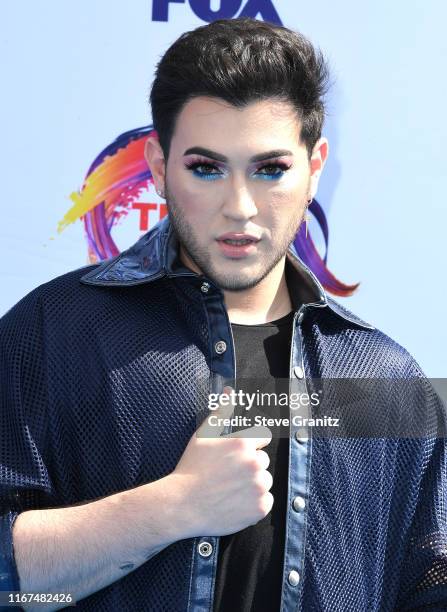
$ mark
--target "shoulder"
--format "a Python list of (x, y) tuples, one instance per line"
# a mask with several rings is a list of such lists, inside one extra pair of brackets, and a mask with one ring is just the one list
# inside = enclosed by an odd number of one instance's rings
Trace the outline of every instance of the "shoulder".
[(411, 418), (412, 436), (416, 430), (426, 436), (438, 428), (445, 439), (447, 428), (447, 407), (445, 386), (428, 377), (417, 360), (406, 347), (380, 329), (364, 322), (343, 305), (343, 317), (331, 309), (326, 309), (319, 335), (315, 341), (320, 355), (325, 352), (323, 369), (330, 372), (330, 377), (339, 378), (362, 379), (365, 389), (374, 396), (377, 408), (384, 397), (402, 417), (405, 424)]
[(0, 319), (3, 326), (12, 322), (18, 319), (25, 321), (37, 318), (41, 310), (46, 304), (57, 303), (63, 306), (74, 294), (78, 295), (82, 287), (80, 279), (85, 273), (96, 267), (96, 264), (81, 267), (54, 278), (36, 287), (30, 291), (10, 308)]
[(0, 339), (3, 344), (8, 343), (8, 339), (17, 344), (21, 339), (28, 344), (33, 340), (37, 341), (38, 336), (47, 335), (62, 329), (84, 318), (95, 315), (95, 311), (101, 308), (97, 288), (83, 284), (80, 280), (86, 273), (94, 269), (99, 264), (91, 264), (70, 271), (54, 278), (36, 287), (30, 291), (0, 317)]
[(355, 351), (359, 362), (360, 369), (364, 371), (365, 375), (369, 372), (374, 376), (399, 378), (418, 377), (424, 377), (425, 375), (420, 365), (406, 347), (374, 324), (363, 320), (358, 315), (334, 298), (327, 296), (329, 307), (325, 317), (328, 325), (327, 330), (335, 335), (340, 346), (342, 355), (344, 350)]
[(27, 345), (31, 336), (45, 344), (49, 342), (60, 342), (63, 338), (70, 340), (74, 346), (78, 346), (81, 339), (86, 342), (102, 330), (112, 325), (125, 333), (124, 319), (132, 320), (134, 324), (146, 323), (150, 317), (160, 310), (164, 310), (172, 303), (172, 293), (169, 286), (169, 280), (162, 278), (149, 283), (142, 283), (129, 286), (102, 286), (83, 283), (81, 279), (105, 263), (92, 264), (72, 270), (38, 286), (27, 294), (4, 314), (0, 319), (0, 342), (16, 343), (21, 337)]

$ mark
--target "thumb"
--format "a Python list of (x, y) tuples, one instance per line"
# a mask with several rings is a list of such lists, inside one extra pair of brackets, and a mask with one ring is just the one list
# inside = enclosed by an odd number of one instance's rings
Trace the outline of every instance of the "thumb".
[(229, 386), (225, 386), (222, 393), (219, 397), (219, 403), (217, 409), (211, 410), (199, 427), (196, 432), (196, 435), (200, 437), (219, 437), (226, 425), (223, 419), (230, 418), (234, 414), (235, 403), (233, 393), (234, 389)]

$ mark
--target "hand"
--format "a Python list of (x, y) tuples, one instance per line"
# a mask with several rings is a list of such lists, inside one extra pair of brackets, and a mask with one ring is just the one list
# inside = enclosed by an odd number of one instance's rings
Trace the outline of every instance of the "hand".
[[(273, 504), (273, 496), (269, 491), (273, 483), (271, 473), (267, 471), (269, 460), (268, 454), (260, 449), (269, 444), (272, 436), (269, 427), (256, 426), (226, 435), (221, 435), (225, 425), (211, 425), (209, 421), (210, 416), (221, 418), (231, 417), (234, 409), (234, 405), (224, 405), (220, 399), (218, 408), (208, 415), (189, 441), (182, 456), (175, 469), (170, 476), (172, 485), (177, 488), (181, 505), (179, 518), (185, 538), (206, 535), (224, 535), (236, 532), (256, 523), (269, 513)], [(224, 394), (232, 391), (231, 387), (224, 387)]]

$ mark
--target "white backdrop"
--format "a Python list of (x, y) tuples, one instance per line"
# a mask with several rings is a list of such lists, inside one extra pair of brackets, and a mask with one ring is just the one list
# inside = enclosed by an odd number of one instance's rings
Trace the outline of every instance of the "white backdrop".
[[(364, 4), (350, 0), (298, 3), (282, 0), (242, 0), (235, 16), (245, 8), (275, 9), (283, 24), (306, 34), (329, 58), (335, 83), (328, 98), (330, 114), (324, 132), (330, 142), (330, 154), (317, 198), (326, 211), (330, 228), (328, 266), (339, 279), (347, 283), (362, 282), (354, 297), (336, 299), (406, 347), (431, 378), (447, 375), (444, 348), (447, 344), (445, 258), (446, 209), (444, 203), (444, 149), (447, 133), (444, 119), (446, 44), (444, 21), (447, 17), (447, 6), (439, 0), (419, 3), (375, 1)], [(238, 0), (153, 0), (91, 0), (39, 0), (2, 2), (1, 71), (1, 160), (3, 195), (1, 199), (2, 290), (0, 294), (0, 315), (36, 286), (70, 270), (88, 264), (84, 225), (78, 220), (59, 234), (56, 227), (72, 204), (68, 195), (81, 187), (87, 169), (98, 153), (121, 133), (152, 122), (147, 100), (155, 64), (164, 51), (182, 32), (204, 24), (204, 10), (225, 11)], [(131, 244), (140, 236), (138, 211), (131, 211), (114, 236), (121, 250)], [(167, 9), (168, 21), (153, 20), (158, 15)], [(308, 227), (318, 241), (317, 225), (311, 221)]]

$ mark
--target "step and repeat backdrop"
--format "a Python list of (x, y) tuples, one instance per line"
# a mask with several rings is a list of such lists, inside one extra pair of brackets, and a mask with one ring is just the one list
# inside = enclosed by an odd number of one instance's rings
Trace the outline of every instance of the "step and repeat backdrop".
[[(2, 95), (0, 99), (2, 193), (0, 234), (2, 250), (0, 316), (33, 288), (68, 271), (110, 257), (128, 247), (167, 213), (164, 201), (158, 197), (149, 181), (137, 185), (122, 197), (117, 206), (105, 206), (96, 196), (112, 182), (124, 177), (130, 164), (141, 164), (143, 137), (152, 123), (148, 95), (156, 63), (171, 43), (183, 32), (217, 19), (246, 16), (277, 23), (302, 32), (326, 54), (332, 71), (332, 86), (327, 97), (328, 115), (324, 132), (330, 143), (330, 155), (316, 196), (330, 226), (328, 246), (315, 217), (309, 220), (309, 231), (321, 254), (327, 250), (327, 266), (345, 284), (361, 283), (352, 296), (334, 298), (399, 342), (412, 353), (429, 377), (445, 377), (447, 363), (443, 348), (447, 345), (445, 251), (447, 216), (444, 193), (446, 126), (443, 114), (447, 90), (444, 76), (447, 46), (444, 30), (447, 8), (441, 1), (357, 3), (353, 1), (304, 3), (281, 0), (109, 0), (40, 0), (2, 2), (0, 51)], [(96, 173), (94, 206), (87, 210), (81, 195), (85, 178)]]

